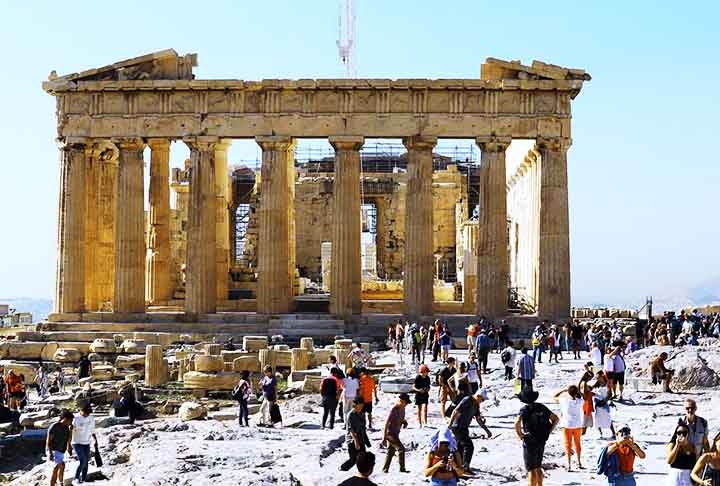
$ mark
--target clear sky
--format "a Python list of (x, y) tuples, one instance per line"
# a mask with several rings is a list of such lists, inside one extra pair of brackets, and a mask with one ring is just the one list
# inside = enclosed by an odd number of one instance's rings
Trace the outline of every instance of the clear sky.
[[(543, 61), (587, 70), (593, 77), (573, 103), (573, 145), (569, 154), (572, 280), (573, 303), (641, 301), (646, 294), (666, 294), (669, 289), (692, 286), (720, 274), (718, 209), (720, 173), (716, 144), (720, 106), (720, 43), (717, 27), (720, 2), (668, 1), (546, 2), (358, 0), (358, 76), (381, 78), (475, 78), (485, 57)], [(244, 1), (188, 1), (58, 2), (0, 0), (0, 44), (3, 48), (0, 76), (0, 225), (0, 296), (52, 297), (55, 266), (58, 156), (55, 144), (54, 99), (43, 92), (40, 85), (51, 70), (66, 74), (167, 48), (199, 54), (198, 77), (239, 79), (341, 77), (343, 70), (337, 59), (337, 5), (334, 0)], [(252, 145), (236, 144), (231, 153), (232, 162), (258, 154)], [(187, 151), (175, 143), (173, 163), (179, 164)]]

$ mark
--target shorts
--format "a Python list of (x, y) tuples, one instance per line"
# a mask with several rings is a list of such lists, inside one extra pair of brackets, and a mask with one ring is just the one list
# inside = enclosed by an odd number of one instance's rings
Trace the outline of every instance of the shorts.
[(454, 400), (455, 394), (451, 388), (447, 387), (441, 387), (440, 390), (440, 401)]
[(451, 346), (449, 345), (441, 345), (441, 350), (444, 352), (449, 352)]
[(590, 415), (584, 415), (583, 420), (583, 427), (586, 428), (592, 428), (594, 424), (593, 420), (593, 416), (592, 414)]
[(613, 374), (612, 378), (615, 383), (622, 385), (626, 384), (625, 383), (625, 373), (623, 372), (617, 372)]
[(64, 452), (53, 450), (52, 452), (53, 458), (53, 462), (56, 464), (64, 464)]
[(429, 401), (429, 396), (428, 394), (424, 394), (416, 393), (415, 396), (415, 404), (419, 406), (420, 405), (427, 405)]
[(536, 444), (535, 442), (523, 441), (523, 458), (526, 470), (529, 471), (543, 467), (542, 466), (542, 462), (544, 454), (545, 443)]
[(21, 399), (25, 397), (25, 393), (23, 392), (13, 392), (9, 393), (9, 395), (10, 398)]
[(373, 410), (373, 406), (372, 402), (368, 402), (370, 403), (364, 403), (363, 413), (367, 413), (371, 414)]

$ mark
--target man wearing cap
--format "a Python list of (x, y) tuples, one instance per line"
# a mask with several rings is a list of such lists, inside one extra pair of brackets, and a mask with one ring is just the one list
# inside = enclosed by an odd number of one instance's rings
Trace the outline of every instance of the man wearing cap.
[(95, 419), (92, 415), (92, 406), (87, 402), (81, 409), (79, 414), (75, 416), (72, 422), (72, 446), (78, 458), (79, 464), (75, 472), (75, 480), (81, 483), (85, 482), (87, 475), (90, 456), (90, 449), (91, 437), (97, 446), (97, 437), (95, 433)]
[(559, 421), (559, 417), (549, 410), (545, 405), (536, 403), (539, 393), (530, 389), (524, 389), (517, 397), (526, 405), (522, 407), (515, 421), (515, 430), (517, 435), (523, 442), (523, 459), (528, 475), (528, 486), (542, 486), (544, 478), (542, 467), (545, 445), (552, 431)]
[(352, 410), (348, 416), (347, 423), (346, 443), (347, 441), (349, 459), (340, 466), (340, 470), (347, 471), (351, 469), (356, 463), (358, 454), (362, 451), (365, 451), (371, 444), (367, 435), (366, 423), (364, 413), (364, 401), (362, 397), (356, 396), (352, 403)]
[(486, 426), (485, 421), (480, 412), (479, 405), (489, 397), (485, 388), (481, 388), (474, 394), (469, 393), (468, 384), (462, 383), (460, 387), (462, 397), (457, 403), (449, 419), (449, 428), (453, 433), (457, 441), (458, 450), (462, 456), (463, 462), (463, 470), (470, 473), (471, 471), (470, 465), (474, 451), (474, 446), (469, 433), (469, 426), (474, 418), (480, 426), (487, 433), (488, 438), (492, 437), (492, 432)]
[(405, 449), (399, 438), (399, 434), (402, 428), (407, 428), (407, 422), (405, 419), (405, 408), (410, 402), (410, 396), (406, 393), (400, 393), (397, 404), (392, 408), (385, 424), (383, 440), (383, 444), (386, 445), (388, 450), (383, 468), (383, 472), (388, 473), (392, 458), (397, 450), (398, 453), (400, 472), (408, 472), (405, 467)]
[(616, 453), (618, 459), (619, 475), (613, 477), (608, 479), (608, 484), (615, 486), (636, 486), (634, 475), (634, 461), (636, 456), (642, 459), (646, 457), (645, 452), (635, 443), (629, 426), (625, 425), (618, 431), (619, 440), (609, 443), (607, 451), (608, 456)]

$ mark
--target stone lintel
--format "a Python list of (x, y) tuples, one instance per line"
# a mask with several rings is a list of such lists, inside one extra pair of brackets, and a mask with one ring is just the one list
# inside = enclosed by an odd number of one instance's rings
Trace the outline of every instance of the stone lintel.
[(343, 135), (338, 136), (332, 136), (328, 137), (328, 140), (335, 150), (336, 151), (344, 150), (348, 150), (352, 151), (361, 149), (364, 143), (364, 136)]

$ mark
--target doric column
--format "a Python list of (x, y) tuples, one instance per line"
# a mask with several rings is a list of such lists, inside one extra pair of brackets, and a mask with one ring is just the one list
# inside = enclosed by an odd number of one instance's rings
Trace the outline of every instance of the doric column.
[(146, 299), (150, 304), (165, 303), (171, 299), (170, 278), (170, 228), (169, 160), (170, 154), (170, 143), (169, 139), (152, 138), (147, 140), (151, 150), (149, 191), (149, 200), (147, 256)]
[(216, 278), (217, 300), (223, 301), (228, 299), (228, 291), (230, 260), (230, 236), (229, 211), (230, 191), (227, 156), (227, 150), (231, 144), (231, 140), (223, 139), (215, 146), (215, 166), (216, 224)]
[(361, 313), (361, 211), (360, 151), (365, 139), (359, 136), (340, 136), (328, 138), (336, 153), (333, 192), (332, 234), (331, 278), (331, 289), (330, 312), (340, 317), (347, 317)]
[(504, 315), (507, 311), (507, 303), (509, 270), (507, 216), (507, 196), (505, 152), (511, 141), (511, 137), (500, 137), (493, 136), (475, 139), (482, 152), (480, 171), (477, 274), (476, 315), (494, 318)]
[(561, 319), (570, 317), (570, 270), (569, 237), (568, 187), (567, 170), (567, 153), (572, 140), (564, 138), (537, 138), (537, 149), (540, 154), (540, 196), (538, 274), (538, 316), (546, 318)]
[(260, 189), (258, 260), (258, 279), (257, 312), (263, 314), (275, 314), (291, 312), (293, 305), (293, 292), (292, 281), (294, 277), (294, 223), (294, 144), (292, 138), (281, 136), (264, 136), (255, 138), (263, 150)]
[(115, 189), (114, 179), (116, 175), (119, 152), (116, 146), (109, 141), (96, 140), (86, 146), (86, 155), (85, 195), (86, 203), (84, 215), (85, 225), (85, 311), (100, 311), (105, 302), (112, 301), (112, 283), (108, 286), (108, 280), (114, 277), (114, 253), (106, 253), (107, 239), (113, 240), (114, 206), (108, 215), (108, 203), (115, 201), (112, 193)]
[(115, 294), (113, 310), (120, 313), (145, 313), (145, 250), (144, 227), (144, 181), (143, 176), (144, 164), (143, 157), (144, 141), (139, 138), (122, 138), (113, 140), (119, 149), (119, 159), (116, 204), (115, 257)]
[(216, 313), (217, 292), (216, 285), (216, 238), (215, 149), (219, 140), (217, 137), (199, 136), (182, 139), (191, 149), (190, 166), (190, 193), (188, 213), (186, 282), (185, 311), (192, 314)]
[(432, 181), (433, 172), (432, 159), (432, 151), (437, 142), (437, 137), (415, 136), (403, 139), (403, 143), (408, 150), (406, 201), (405, 233), (404, 284), (404, 293), (405, 313), (412, 319), (417, 319), (423, 316), (431, 316), (433, 312), (434, 259), (433, 254), (433, 216)]
[(84, 220), (85, 200), (85, 139), (69, 139), (59, 144), (60, 154), (60, 179), (58, 217), (58, 240), (55, 301), (54, 306), (55, 313), (79, 313), (84, 311), (85, 296), (84, 277), (85, 262), (84, 249), (85, 229)]

